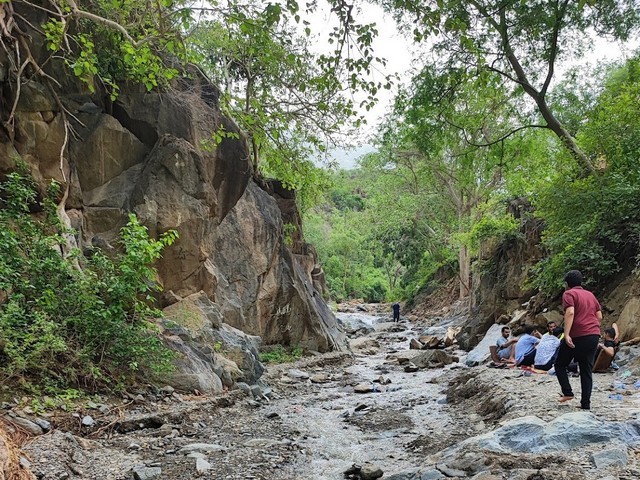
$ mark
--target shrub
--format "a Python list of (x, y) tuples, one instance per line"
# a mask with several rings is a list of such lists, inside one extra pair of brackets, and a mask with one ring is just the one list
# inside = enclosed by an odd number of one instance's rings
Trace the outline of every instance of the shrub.
[(122, 251), (113, 260), (97, 249), (87, 260), (77, 251), (62, 255), (66, 235), (72, 234), (58, 220), (54, 198), (58, 186), (53, 182), (45, 199), (38, 203), (35, 184), (23, 164), (0, 185), (3, 207), (0, 211), (0, 337), (3, 343), (0, 373), (3, 381), (20, 381), (31, 385), (32, 389), (80, 386), (93, 389), (129, 381), (140, 371), (154, 375), (170, 369), (172, 354), (166, 348), (149, 320), (160, 313), (151, 307), (153, 299), (150, 294), (160, 288), (154, 281), (153, 262), (160, 257), (162, 249), (175, 241), (177, 234), (171, 230), (156, 240), (149, 239), (147, 229), (132, 214), (121, 232)]
[(264, 363), (273, 363), (271, 364), (286, 363), (296, 361), (302, 357), (303, 351), (302, 347), (298, 346), (294, 346), (287, 349), (281, 345), (275, 345), (268, 350), (260, 353), (260, 361)]

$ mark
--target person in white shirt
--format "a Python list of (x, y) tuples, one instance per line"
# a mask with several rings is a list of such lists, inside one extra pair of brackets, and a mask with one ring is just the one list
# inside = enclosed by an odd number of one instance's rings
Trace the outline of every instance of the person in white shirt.
[(563, 327), (555, 327), (551, 334), (545, 334), (541, 339), (536, 349), (534, 364), (534, 369), (548, 371), (553, 367), (561, 341), (560, 338), (564, 332)]

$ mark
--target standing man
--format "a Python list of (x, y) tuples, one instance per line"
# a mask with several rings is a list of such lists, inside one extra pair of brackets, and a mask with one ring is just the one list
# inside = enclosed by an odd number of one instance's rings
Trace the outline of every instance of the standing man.
[(577, 270), (571, 270), (565, 276), (564, 281), (568, 285), (563, 295), (564, 321), (564, 340), (561, 344), (555, 364), (555, 370), (562, 392), (561, 402), (572, 400), (574, 396), (568, 377), (567, 367), (574, 357), (579, 366), (581, 387), (581, 409), (589, 410), (593, 383), (592, 372), (595, 354), (600, 336), (600, 323), (602, 319), (601, 306), (593, 293), (582, 288), (582, 273)]
[(392, 305), (393, 313), (393, 321), (395, 322), (399, 322), (400, 318), (400, 304), (397, 302), (396, 302)]

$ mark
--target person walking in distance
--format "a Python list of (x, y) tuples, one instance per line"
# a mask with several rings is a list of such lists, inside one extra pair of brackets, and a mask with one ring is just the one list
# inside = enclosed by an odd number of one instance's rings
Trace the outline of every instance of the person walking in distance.
[(393, 313), (393, 321), (395, 322), (399, 322), (400, 318), (400, 304), (397, 302), (396, 302), (392, 305)]
[(592, 372), (595, 354), (600, 336), (600, 323), (602, 319), (602, 312), (600, 304), (593, 293), (582, 288), (582, 273), (577, 270), (571, 270), (565, 276), (564, 281), (568, 285), (563, 295), (564, 321), (564, 340), (560, 345), (555, 365), (555, 370), (562, 392), (561, 402), (572, 400), (574, 396), (568, 376), (567, 367), (574, 357), (579, 366), (581, 389), (581, 408), (589, 411), (593, 383)]

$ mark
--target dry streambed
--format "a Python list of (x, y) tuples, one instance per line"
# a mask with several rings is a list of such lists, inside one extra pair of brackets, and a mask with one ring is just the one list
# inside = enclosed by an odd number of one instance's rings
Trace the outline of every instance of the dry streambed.
[[(558, 405), (556, 379), (547, 375), (522, 376), (520, 371), (464, 367), (458, 362), (439, 368), (428, 368), (438, 356), (414, 357), (424, 351), (407, 353), (411, 341), (425, 332), (408, 324), (375, 323), (375, 316), (364, 314), (358, 318), (354, 354), (333, 354), (304, 359), (294, 364), (268, 367), (264, 385), (215, 399), (188, 398), (166, 390), (127, 398), (127, 406), (97, 405), (75, 414), (66, 414), (68, 433), (59, 428), (33, 438), (26, 446), (24, 460), (41, 479), (150, 480), (156, 478), (179, 480), (197, 477), (213, 479), (363, 479), (422, 480), (451, 478), (502, 479), (615, 479), (640, 478), (637, 447), (640, 436), (640, 393), (628, 388), (622, 400), (610, 400), (612, 375), (597, 375), (592, 413), (581, 412), (570, 405)], [(432, 359), (417, 367), (408, 357)], [(86, 416), (91, 416), (94, 424), (83, 425)], [(52, 419), (53, 426), (64, 424)]]

